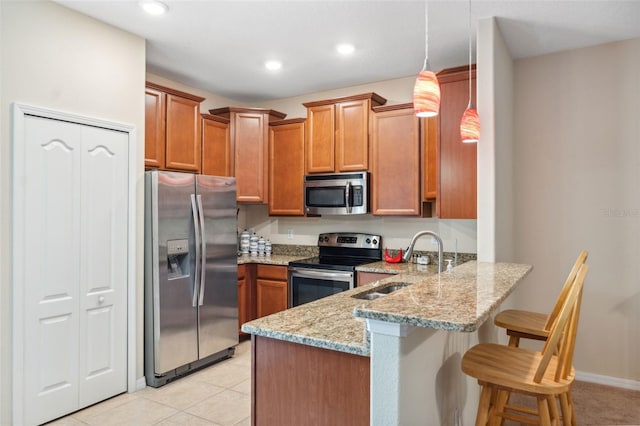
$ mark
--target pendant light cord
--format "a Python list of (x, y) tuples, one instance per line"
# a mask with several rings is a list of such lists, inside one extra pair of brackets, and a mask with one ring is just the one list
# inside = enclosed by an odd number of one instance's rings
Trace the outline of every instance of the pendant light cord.
[(425, 0), (425, 7), (424, 11), (425, 21), (425, 58), (423, 66), (423, 70), (427, 70), (428, 68), (428, 0)]
[(472, 83), (471, 79), (472, 71), (472, 62), (471, 64), (472, 56), (472, 52), (471, 29), (471, 0), (468, 0), (468, 36), (469, 42), (468, 40), (469, 46), (468, 52), (469, 58), (469, 97), (468, 108), (472, 108)]

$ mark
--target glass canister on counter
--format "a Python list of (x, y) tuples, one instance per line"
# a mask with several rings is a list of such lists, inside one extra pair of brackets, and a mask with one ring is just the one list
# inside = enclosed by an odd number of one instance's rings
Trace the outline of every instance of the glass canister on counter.
[(240, 249), (242, 254), (244, 255), (248, 255), (250, 250), (250, 233), (246, 230), (248, 229), (244, 229), (244, 230), (240, 235)]
[(249, 249), (251, 257), (252, 256), (257, 256), (258, 254), (258, 241), (259, 239), (255, 232), (251, 235), (250, 240)]

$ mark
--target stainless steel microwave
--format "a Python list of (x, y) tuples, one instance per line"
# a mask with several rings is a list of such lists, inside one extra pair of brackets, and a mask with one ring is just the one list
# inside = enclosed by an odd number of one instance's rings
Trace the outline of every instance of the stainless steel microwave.
[(305, 212), (313, 215), (340, 215), (365, 214), (369, 212), (368, 195), (368, 172), (353, 172), (351, 173), (323, 174), (306, 175), (304, 179), (305, 203)]

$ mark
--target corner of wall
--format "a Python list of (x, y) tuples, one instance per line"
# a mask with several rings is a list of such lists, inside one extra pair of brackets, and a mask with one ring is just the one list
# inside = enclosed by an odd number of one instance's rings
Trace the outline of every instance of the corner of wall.
[(513, 108), (514, 104), (513, 91), (513, 62), (509, 51), (498, 27), (496, 17), (478, 20), (477, 41), (477, 85), (478, 111), (481, 119), (482, 129), (478, 150), (478, 261), (512, 261), (514, 257), (514, 236), (513, 151)]

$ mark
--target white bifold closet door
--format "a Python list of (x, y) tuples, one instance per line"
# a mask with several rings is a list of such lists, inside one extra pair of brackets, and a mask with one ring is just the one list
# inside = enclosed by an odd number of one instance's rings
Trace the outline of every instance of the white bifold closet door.
[(13, 285), (24, 285), (24, 419), (26, 424), (41, 423), (69, 413), (127, 390), (127, 324), (128, 190), (128, 133), (34, 116), (25, 116), (25, 170), (24, 217), (19, 220), (24, 226), (24, 253), (14, 253), (24, 264), (24, 282)]

